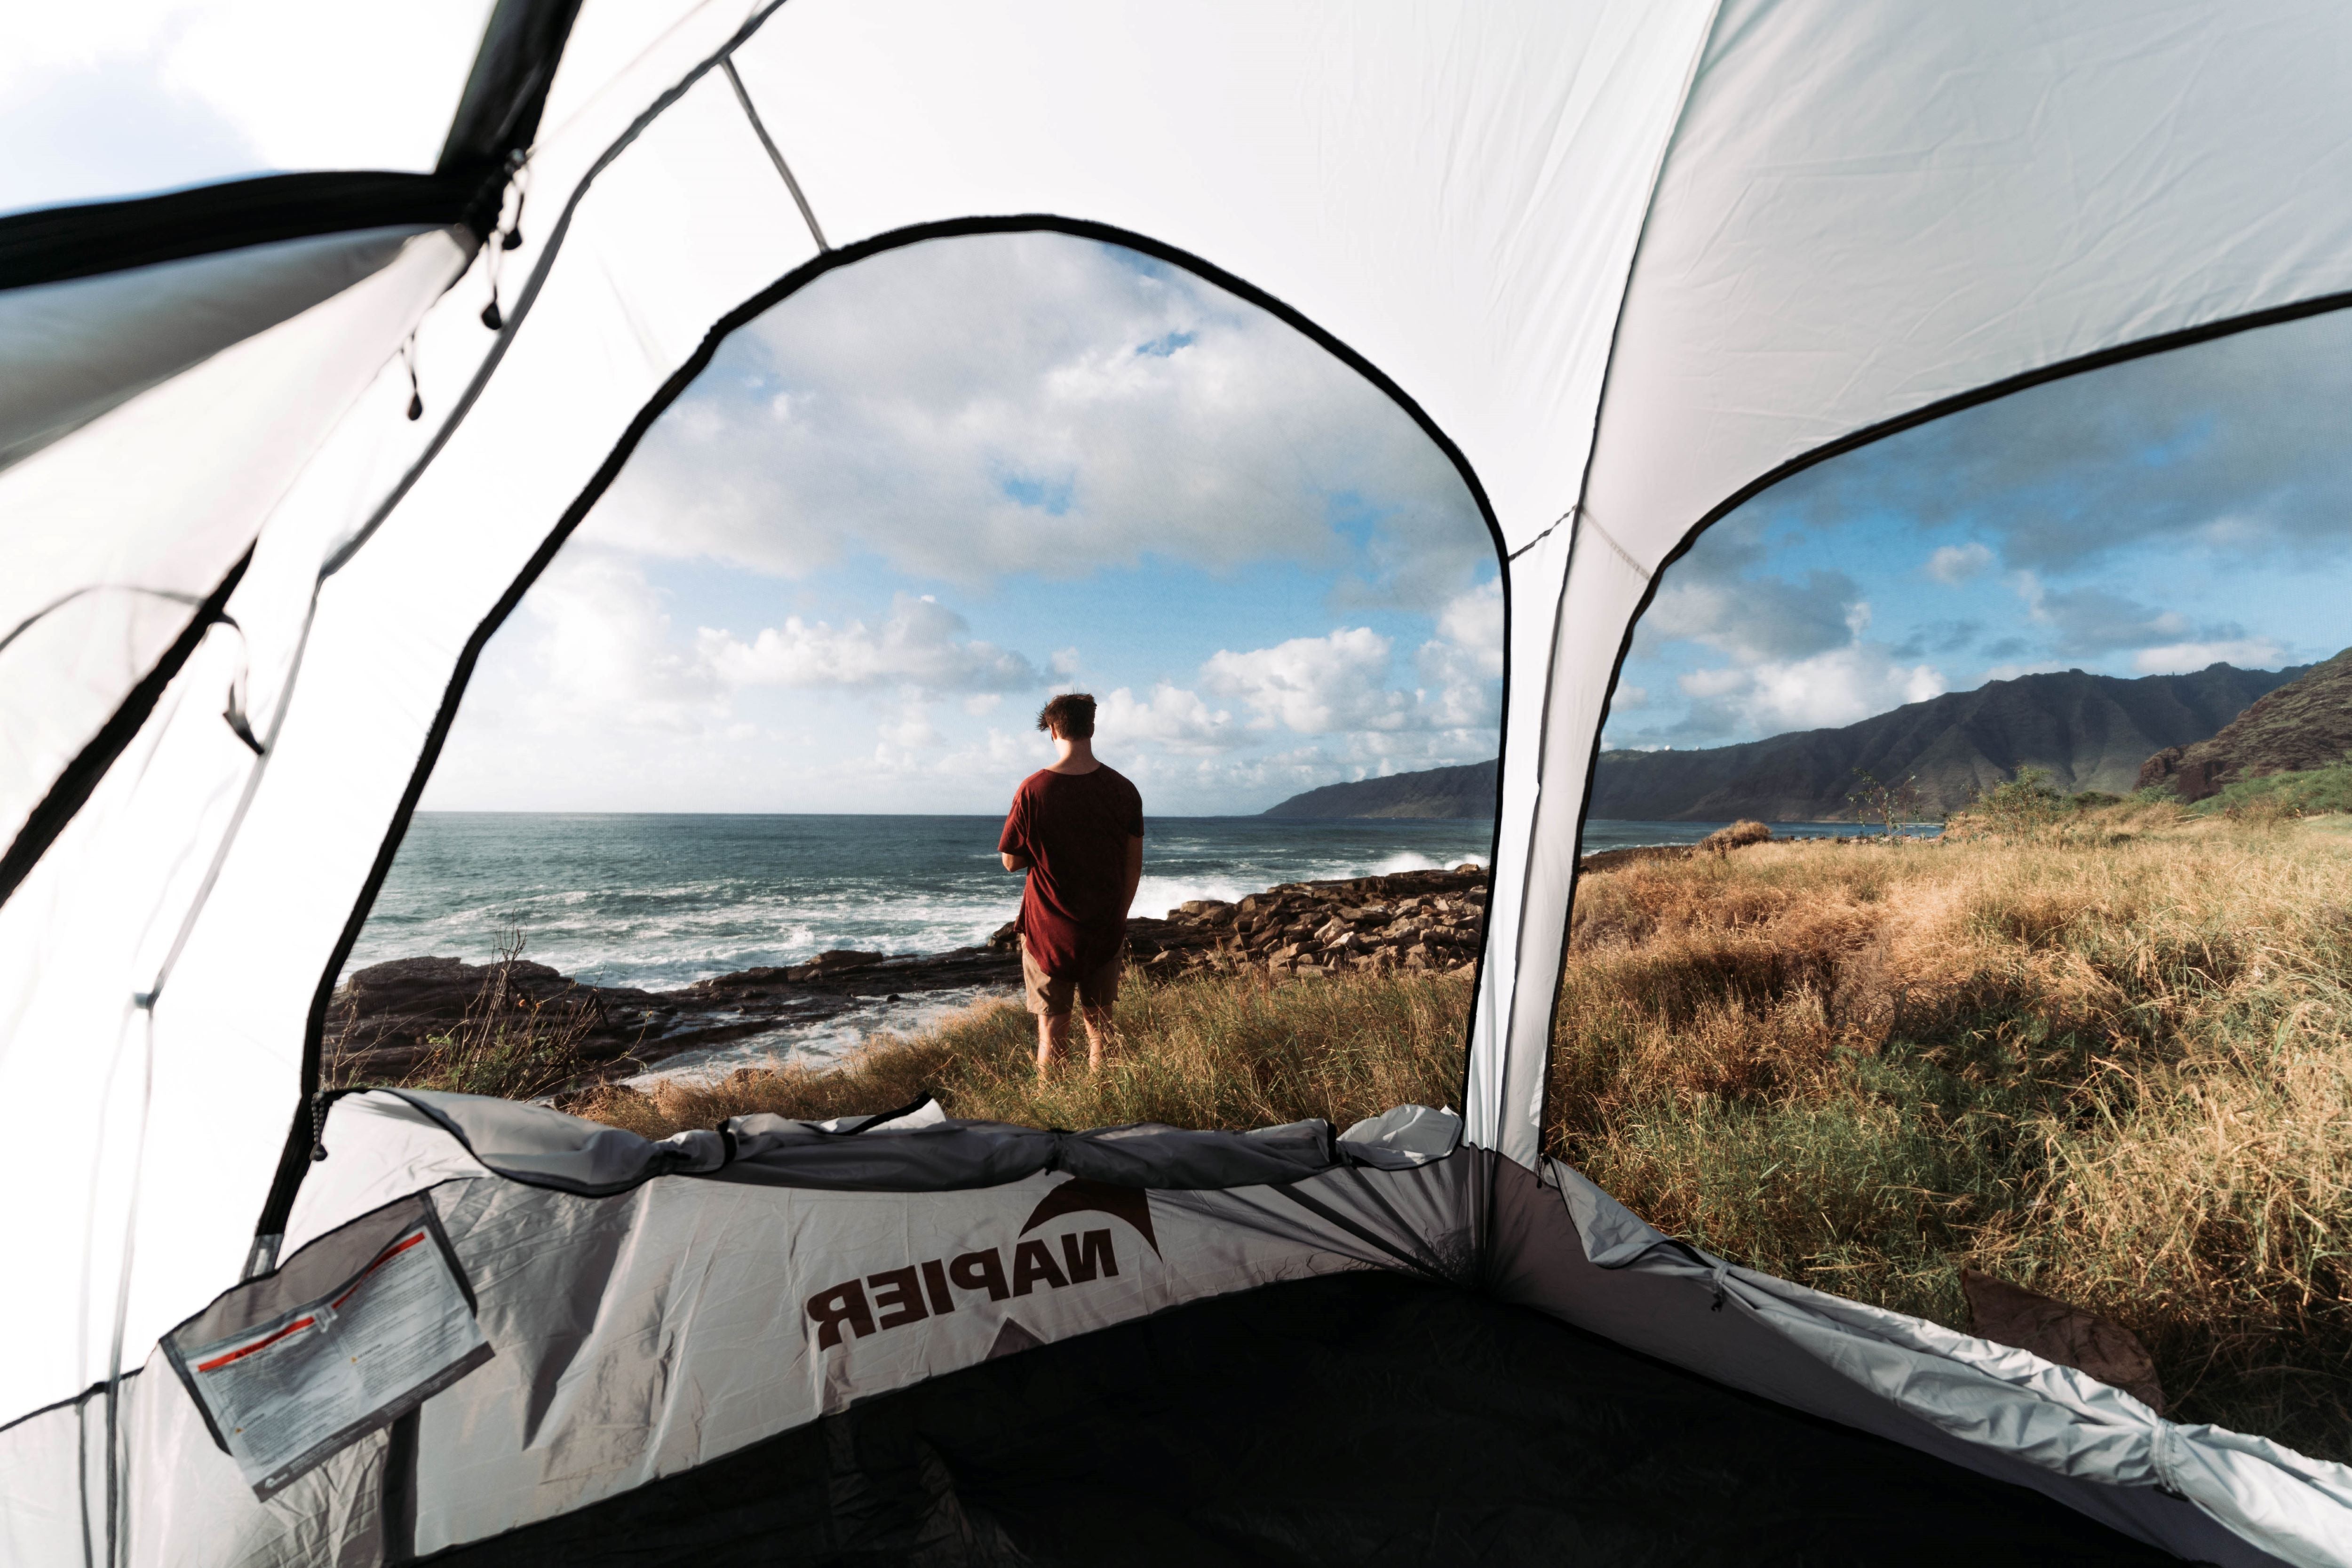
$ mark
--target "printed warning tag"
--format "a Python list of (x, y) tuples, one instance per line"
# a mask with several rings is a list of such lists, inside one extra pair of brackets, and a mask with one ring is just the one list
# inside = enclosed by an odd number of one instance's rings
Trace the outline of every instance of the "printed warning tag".
[[(215, 1431), (258, 1497), (268, 1498), (357, 1438), (393, 1421), (490, 1358), (491, 1349), (477, 1324), (471, 1294), (429, 1204), (419, 1197), (392, 1206), (308, 1247), (277, 1274), (239, 1288), (168, 1337), (166, 1351)], [(332, 1288), (289, 1304), (288, 1292), (326, 1282)]]

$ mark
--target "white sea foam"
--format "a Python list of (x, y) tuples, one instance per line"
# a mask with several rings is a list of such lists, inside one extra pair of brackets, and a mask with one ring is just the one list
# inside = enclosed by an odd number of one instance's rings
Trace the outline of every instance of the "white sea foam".
[[(429, 953), (487, 961), (505, 931), (523, 931), (528, 957), (589, 982), (666, 990), (742, 968), (798, 963), (831, 948), (930, 952), (981, 942), (1017, 912), (1022, 883), (971, 845), (993, 843), (995, 823), (950, 818), (562, 818), (440, 816), (421, 815), (348, 966)], [(1135, 911), (1156, 917), (1197, 898), (1232, 900), (1282, 882), (1343, 879), (1484, 860), (1486, 826), (1277, 824), (1246, 819), (1154, 819)]]

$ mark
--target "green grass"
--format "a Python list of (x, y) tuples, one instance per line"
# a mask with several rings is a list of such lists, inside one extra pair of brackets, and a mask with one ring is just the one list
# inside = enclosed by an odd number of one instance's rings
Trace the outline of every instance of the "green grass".
[(2334, 813), (2352, 813), (2352, 763), (2319, 769), (2282, 773), (2231, 783), (2216, 795), (2189, 808), (2194, 815), (2260, 819), (2308, 816)]

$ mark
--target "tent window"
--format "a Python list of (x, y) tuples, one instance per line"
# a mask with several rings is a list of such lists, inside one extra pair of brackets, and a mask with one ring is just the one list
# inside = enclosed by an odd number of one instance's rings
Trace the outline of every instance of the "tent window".
[(2342, 1226), (2343, 1118), (2325, 1109), (2352, 1078), (2351, 1027), (2332, 911), (2352, 900), (2352, 664), (2344, 524), (2352, 476), (2336, 435), (2352, 318), (2337, 314), (2257, 331), (2039, 387), (1851, 452), (1767, 490), (1720, 521), (1665, 574), (1630, 647), (1599, 755), (1555, 1037), (1547, 1145), (1656, 1224), (1748, 1265), (2056, 1355), (2029, 1320), (2074, 1310), (2115, 1325), (2095, 1372), (2194, 1419), (2275, 1434), (2306, 1451), (2342, 1458), (2352, 1424), (2352, 1321), (2326, 1236)]
[[(1503, 595), (1493, 538), (1454, 462), (1381, 390), (1284, 321), (1179, 269), (1125, 248), (1051, 234), (936, 239), (838, 268), (743, 327), (671, 408), (487, 647), (397, 862), (351, 958), (327, 1023), (330, 1080), (410, 1079), (559, 1102), (640, 1128), (762, 1108), (797, 1115), (891, 1109), (928, 1088), (955, 1113), (1075, 1127), (1144, 1120), (1244, 1128), (1319, 1115), (1343, 1124), (1402, 1101), (1460, 1104), (1472, 965), (1482, 927), (1499, 741)], [(999, 831), (1018, 783), (1055, 758), (1034, 720), (1049, 696), (1092, 693), (1100, 760), (1134, 782), (1145, 803), (1144, 858), (1109, 1065), (1093, 1075), (1076, 1024), (1068, 1075), (1039, 1089), (1013, 936), (1023, 881), (998, 863)], [(825, 1076), (858, 1043), (887, 1032), (900, 1042)]]

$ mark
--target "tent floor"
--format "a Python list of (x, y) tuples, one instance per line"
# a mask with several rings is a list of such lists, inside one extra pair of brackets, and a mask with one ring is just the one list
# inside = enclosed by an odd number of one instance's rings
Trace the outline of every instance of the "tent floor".
[(1205, 1302), (944, 1375), (570, 1515), (436, 1556), (436, 1563), (720, 1564), (1560, 1562), (1576, 1564), (2147, 1563), (2176, 1561), (2029, 1491), (1707, 1382), (1518, 1307), (1391, 1274), (1366, 1272), (1283, 1284)]

